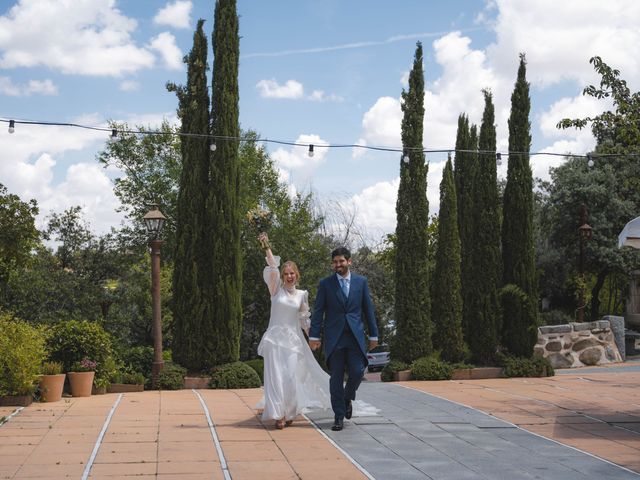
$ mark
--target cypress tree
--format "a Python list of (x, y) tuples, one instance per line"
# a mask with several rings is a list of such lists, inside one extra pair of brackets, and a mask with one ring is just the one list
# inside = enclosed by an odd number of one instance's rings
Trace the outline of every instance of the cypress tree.
[(201, 290), (201, 280), (198, 274), (202, 262), (200, 250), (205, 234), (205, 211), (208, 187), (208, 145), (206, 137), (209, 131), (209, 97), (207, 85), (207, 40), (203, 30), (204, 20), (200, 19), (194, 34), (192, 51), (184, 58), (188, 67), (186, 87), (167, 84), (168, 90), (175, 92), (179, 101), (178, 114), (181, 120), (181, 133), (188, 134), (204, 135), (204, 137), (190, 136), (186, 135), (181, 137), (182, 166), (177, 204), (176, 227), (175, 260), (173, 272), (173, 358), (182, 365), (190, 369), (197, 369), (201, 368), (200, 355), (204, 339), (200, 333), (200, 326), (202, 321)]
[(473, 237), (472, 258), (473, 262), (470, 281), (476, 291), (470, 299), (469, 314), (473, 316), (473, 324), (467, 326), (472, 330), (466, 333), (473, 361), (480, 364), (491, 364), (495, 359), (495, 354), (498, 347), (498, 333), (500, 329), (500, 309), (498, 291), (501, 278), (500, 229), (499, 218), (496, 161), (496, 136), (494, 110), (491, 92), (485, 89), (484, 93), (485, 105), (478, 143), (479, 150), (476, 171), (474, 176), (473, 195)]
[[(210, 154), (210, 187), (208, 201), (208, 238), (202, 245), (202, 253), (209, 261), (203, 276), (205, 280), (202, 293), (204, 309), (201, 334), (204, 338), (204, 348), (200, 355), (207, 366), (216, 365), (238, 360), (242, 313), (241, 297), (242, 289), (242, 263), (240, 237), (241, 227), (241, 216), (239, 204), (240, 176), (237, 140), (218, 140), (216, 150)], [(215, 138), (238, 138), (240, 134), (238, 106), (239, 99), (238, 84), (239, 40), (236, 0), (217, 0), (214, 14), (215, 22), (212, 41), (214, 55), (212, 81), (211, 133)]]
[(509, 153), (507, 179), (503, 202), (502, 247), (503, 269), (503, 282), (506, 287), (502, 295), (503, 317), (503, 344), (509, 352), (518, 356), (531, 357), (537, 336), (537, 292), (535, 276), (535, 255), (533, 221), (533, 184), (529, 158), (531, 140), (529, 115), (530, 109), (529, 84), (526, 79), (526, 63), (524, 54), (521, 54), (516, 83), (511, 98), (511, 111), (509, 121)]
[(440, 187), (440, 206), (438, 226), (438, 242), (433, 283), (432, 315), (434, 326), (434, 333), (433, 338), (434, 348), (441, 351), (441, 358), (446, 361), (457, 362), (463, 361), (466, 353), (462, 330), (462, 305), (460, 269), (461, 265), (460, 240), (458, 229), (458, 217), (456, 191), (450, 157), (446, 163)]
[[(405, 153), (400, 163), (400, 182), (396, 209), (397, 217), (396, 237), (397, 235), (395, 312), (396, 318), (396, 337), (392, 347), (392, 356), (396, 359), (409, 362), (432, 352), (429, 290), (428, 239), (427, 233), (428, 223), (428, 203), (426, 194), (428, 165), (426, 165), (422, 146), (424, 114), (424, 76), (422, 67), (423, 59), (422, 45), (418, 41), (413, 66), (409, 78), (409, 90), (402, 92), (403, 103), (402, 142)], [(403, 160), (408, 157), (408, 162)]]

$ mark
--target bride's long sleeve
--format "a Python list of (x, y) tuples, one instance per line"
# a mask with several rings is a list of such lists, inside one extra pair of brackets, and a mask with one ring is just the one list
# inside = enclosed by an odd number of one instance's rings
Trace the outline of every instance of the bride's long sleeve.
[(308, 334), (310, 326), (310, 319), (311, 315), (309, 305), (308, 295), (308, 291), (303, 291), (303, 300), (302, 300), (299, 312), (299, 319), (301, 328)]
[(280, 262), (280, 257), (272, 255), (270, 250), (268, 250), (265, 259), (268, 265), (265, 268), (263, 272), (263, 278), (269, 289), (270, 295), (273, 296), (277, 291), (280, 284), (280, 274), (279, 270)]

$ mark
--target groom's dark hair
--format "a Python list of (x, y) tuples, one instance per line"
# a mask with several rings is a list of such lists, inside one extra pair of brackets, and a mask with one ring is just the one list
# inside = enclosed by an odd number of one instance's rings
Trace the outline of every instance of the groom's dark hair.
[(338, 247), (331, 252), (332, 259), (336, 257), (337, 256), (344, 256), (344, 258), (348, 260), (351, 256), (351, 253), (349, 249), (345, 247)]

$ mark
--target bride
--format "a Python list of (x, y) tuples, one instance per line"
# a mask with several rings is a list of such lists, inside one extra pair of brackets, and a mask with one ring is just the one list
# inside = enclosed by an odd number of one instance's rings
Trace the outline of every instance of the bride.
[[(262, 421), (275, 420), (275, 427), (280, 430), (291, 424), (297, 415), (308, 412), (312, 409), (331, 409), (329, 386), (329, 376), (319, 365), (312, 353), (302, 331), (308, 332), (310, 321), (308, 291), (295, 288), (301, 278), (296, 264), (291, 261), (285, 262), (280, 270), (280, 257), (274, 256), (269, 245), (267, 234), (262, 232), (258, 238), (265, 250), (267, 264), (262, 275), (271, 295), (271, 307), (269, 324), (258, 347), (258, 354), (264, 358), (264, 396), (257, 406), (258, 409), (263, 408)], [(363, 402), (354, 401), (354, 416), (377, 415), (377, 409)]]

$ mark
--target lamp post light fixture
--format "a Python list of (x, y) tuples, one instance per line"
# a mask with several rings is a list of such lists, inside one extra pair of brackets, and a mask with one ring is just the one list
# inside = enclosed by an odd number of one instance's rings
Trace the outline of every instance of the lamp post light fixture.
[(157, 388), (157, 379), (164, 366), (162, 347), (162, 331), (161, 310), (160, 287), (160, 260), (161, 246), (163, 242), (161, 239), (161, 232), (166, 218), (160, 211), (157, 204), (152, 204), (149, 211), (145, 214), (143, 218), (149, 237), (149, 242), (151, 258), (151, 282), (152, 304), (152, 333), (154, 344), (154, 357), (152, 365), (152, 384), (153, 388)]
[(593, 229), (587, 222), (587, 212), (585, 204), (582, 204), (580, 210), (580, 227), (578, 228), (579, 236), (579, 244), (580, 248), (579, 257), (579, 272), (581, 281), (579, 303), (577, 313), (577, 321), (581, 324), (584, 320), (584, 310), (586, 305), (585, 296), (585, 243), (592, 237)]

